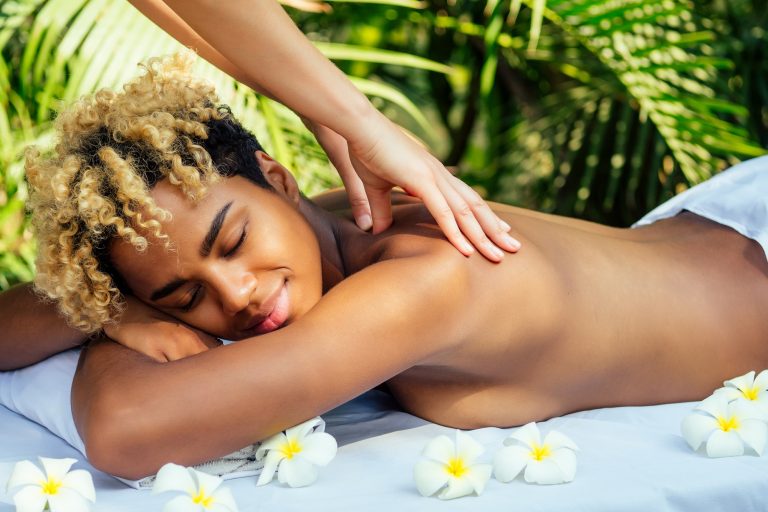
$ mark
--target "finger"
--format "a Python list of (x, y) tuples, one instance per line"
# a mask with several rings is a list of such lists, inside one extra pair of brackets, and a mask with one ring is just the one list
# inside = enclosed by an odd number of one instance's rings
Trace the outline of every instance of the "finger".
[(510, 226), (495, 214), (485, 200), (471, 187), (456, 177), (451, 177), (449, 181), (470, 207), (482, 231), (482, 236), (475, 238), (480, 233), (463, 231), (474, 245), (479, 248), (478, 243), (486, 244), (490, 242), (511, 253), (517, 252), (521, 246), (520, 242), (509, 235)]
[(458, 226), (454, 212), (447, 201), (445, 196), (435, 182), (430, 183), (418, 183), (418, 188), (414, 187), (409, 188), (409, 192), (422, 200), (429, 211), (446, 237), (460, 252), (466, 256), (470, 255), (474, 252), (474, 248), (464, 236)]
[(392, 223), (391, 188), (384, 189), (368, 188), (366, 190), (370, 204), (373, 218), (372, 230), (372, 234), (379, 234), (388, 228)]
[(443, 179), (438, 179), (437, 183), (439, 189), (443, 194), (454, 216), (460, 230), (467, 240), (487, 259), (494, 262), (500, 262), (503, 258), (503, 252), (490, 241), (480, 225), (473, 209), (477, 205), (467, 201), (459, 192), (451, 176), (447, 180)]
[(372, 227), (372, 221), (371, 210), (364, 186), (350, 159), (348, 147), (345, 139), (336, 133), (324, 127), (318, 127), (315, 134), (318, 141), (321, 145), (341, 178), (347, 193), (351, 210), (357, 224), (362, 230), (366, 231)]
[(373, 225), (371, 210), (372, 210), (363, 182), (352, 169), (352, 174), (346, 176), (341, 174), (347, 194), (352, 214), (358, 227), (364, 231), (371, 229)]

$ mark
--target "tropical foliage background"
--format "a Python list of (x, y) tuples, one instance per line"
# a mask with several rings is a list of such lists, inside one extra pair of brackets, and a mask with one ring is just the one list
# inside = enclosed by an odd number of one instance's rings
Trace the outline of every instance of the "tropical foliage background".
[[(768, 139), (768, 3), (763, 0), (386, 0), (283, 0), (297, 24), (385, 113), (422, 140), (447, 164), (459, 166), (461, 176), (489, 199), (625, 226), (658, 203), (738, 161), (765, 153)], [(136, 62), (176, 50), (180, 46), (123, 0), (0, 0), (0, 289), (33, 276), (34, 239), (26, 223), (22, 151), (27, 144), (52, 147), (51, 121), (60, 105), (102, 87), (116, 87), (137, 73)], [(276, 157), (297, 173), (304, 192), (310, 194), (340, 183), (315, 142), (293, 114), (200, 61), (198, 71), (216, 83), (221, 97)]]

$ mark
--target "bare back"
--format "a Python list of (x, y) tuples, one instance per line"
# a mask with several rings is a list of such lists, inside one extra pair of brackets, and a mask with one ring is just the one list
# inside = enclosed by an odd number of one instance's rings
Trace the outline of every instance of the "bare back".
[[(464, 300), (465, 318), (460, 342), (390, 380), (388, 384), (400, 402), (412, 412), (436, 422), (459, 427), (512, 425), (583, 409), (615, 405), (646, 404), (702, 399), (725, 379), (750, 370), (768, 366), (768, 321), (763, 310), (768, 301), (768, 263), (759, 245), (728, 228), (689, 213), (636, 230), (616, 229), (577, 220), (537, 213), (497, 204), (493, 206), (514, 229), (525, 249), (495, 265), (476, 255), (465, 259), (473, 284)], [(380, 249), (363, 256), (396, 260), (446, 243), (421, 204), (396, 206), (394, 228), (379, 237)]]

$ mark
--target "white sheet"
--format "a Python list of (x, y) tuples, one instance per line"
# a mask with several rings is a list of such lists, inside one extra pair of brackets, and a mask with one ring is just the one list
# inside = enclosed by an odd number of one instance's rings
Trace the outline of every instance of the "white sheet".
[[(412, 470), (425, 443), (436, 435), (452, 431), (397, 411), (391, 399), (381, 391), (372, 391), (326, 415), (327, 429), (342, 445), (335, 460), (321, 471), (319, 481), (309, 488), (292, 489), (273, 484), (257, 488), (253, 477), (227, 481), (242, 511), (279, 512), (358, 510), (369, 512), (416, 511), (547, 511), (632, 512), (691, 511), (704, 512), (727, 511), (768, 511), (768, 456), (709, 459), (691, 451), (679, 434), (679, 422), (691, 410), (692, 403), (602, 409), (577, 413), (541, 423), (543, 432), (554, 427), (571, 437), (580, 447), (578, 472), (574, 482), (557, 486), (533, 486), (517, 480), (506, 485), (492, 479), (483, 495), (446, 502), (419, 496), (413, 483)], [(72, 457), (82, 460), (74, 467), (91, 470), (97, 487), (97, 511), (160, 510), (169, 496), (152, 496), (149, 492), (130, 489), (84, 462), (77, 451), (41, 427), (0, 406), (0, 501), (10, 502), (3, 489), (14, 462), (39, 456)], [(470, 432), (486, 449), (485, 460), (490, 461), (508, 430), (489, 428)], [(14, 507), (0, 503), (0, 512), (10, 512)]]

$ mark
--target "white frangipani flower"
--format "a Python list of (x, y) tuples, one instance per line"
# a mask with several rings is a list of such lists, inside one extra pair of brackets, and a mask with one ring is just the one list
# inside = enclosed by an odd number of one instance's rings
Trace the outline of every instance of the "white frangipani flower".
[(320, 424), (322, 420), (317, 417), (277, 434), (262, 442), (257, 452), (257, 457), (266, 452), (265, 464), (256, 485), (264, 485), (272, 481), (277, 470), (278, 476), (278, 481), (292, 487), (301, 487), (310, 485), (318, 478), (318, 466), (325, 466), (335, 457), (337, 450), (336, 440), (329, 434), (322, 432), (313, 432), (314, 428)]
[(151, 493), (156, 494), (171, 491), (184, 493), (171, 499), (165, 506), (162, 512), (237, 512), (238, 508), (230, 490), (222, 486), (223, 480), (219, 477), (168, 462), (158, 471)]
[(22, 487), (13, 497), (17, 512), (40, 512), (47, 507), (53, 512), (81, 512), (90, 510), (91, 503), (95, 503), (95, 491), (91, 475), (85, 470), (68, 471), (77, 460), (71, 458), (59, 459), (39, 458), (45, 473), (30, 461), (24, 460), (15, 464), (7, 486), (8, 492), (17, 487)]
[(490, 464), (480, 464), (474, 463), (484, 451), (484, 447), (465, 433), (456, 429), (455, 442), (445, 435), (440, 435), (429, 442), (422, 452), (423, 458), (415, 465), (414, 476), (418, 491), (424, 496), (431, 496), (438, 492), (437, 497), (441, 499), (452, 499), (475, 493), (480, 496), (490, 478), (492, 468)]
[(768, 438), (768, 426), (756, 412), (755, 408), (741, 401), (728, 402), (727, 398), (722, 394), (714, 394), (703, 401), (695, 408), (696, 410), (684, 418), (681, 427), (682, 435), (694, 451), (698, 450), (700, 446), (706, 442), (706, 452), (709, 457), (723, 457), (744, 455), (745, 444), (761, 456)]
[(578, 448), (572, 440), (558, 431), (550, 431), (542, 441), (540, 432), (535, 421), (517, 429), (504, 441), (504, 447), (499, 450), (494, 459), (494, 474), (496, 479), (502, 482), (508, 482), (514, 479), (525, 469), (524, 478), (528, 483), (547, 484), (558, 484), (572, 481), (575, 476), (577, 465), (576, 452)]
[(768, 370), (764, 370), (755, 377), (755, 371), (751, 371), (746, 374), (724, 382), (724, 387), (717, 389), (713, 394), (725, 396), (730, 401), (741, 401), (756, 409), (756, 414), (759, 414), (764, 420), (768, 420)]

